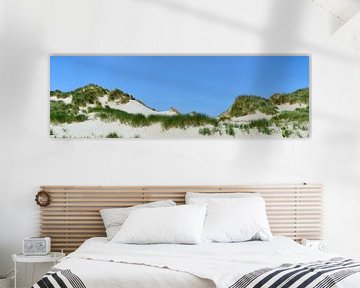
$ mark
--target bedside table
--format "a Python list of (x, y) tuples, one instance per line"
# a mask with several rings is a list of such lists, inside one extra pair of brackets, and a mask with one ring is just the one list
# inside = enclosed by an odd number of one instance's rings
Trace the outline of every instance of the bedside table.
[(327, 252), (328, 250), (328, 242), (325, 240), (315, 240), (303, 239), (301, 242), (301, 244), (314, 250), (317, 250), (323, 252)]
[[(54, 265), (58, 263), (58, 261), (64, 257), (65, 257), (65, 253), (55, 252), (49, 252), (51, 253), (45, 255), (29, 256), (21, 254), (16, 254), (12, 255), (12, 259), (14, 262), (14, 268), (15, 272), (14, 281), (14, 288), (18, 287), (17, 286), (17, 263), (32, 263), (36, 266), (36, 263), (44, 263), (48, 262), (51, 263), (51, 261)], [(31, 285), (33, 285), (34, 267), (33, 265), (31, 280)]]

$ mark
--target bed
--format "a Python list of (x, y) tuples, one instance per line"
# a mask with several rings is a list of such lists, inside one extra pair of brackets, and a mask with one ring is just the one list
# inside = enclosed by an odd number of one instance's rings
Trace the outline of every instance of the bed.
[[(41, 187), (52, 196), (52, 204), (41, 211), (41, 230), (43, 236), (51, 236), (53, 240), (53, 250), (62, 249), (71, 253), (58, 264), (33, 287), (124, 287), (175, 287), (210, 287), (227, 288), (244, 287), (309, 287), (323, 288), (330, 287), (360, 287), (360, 262), (313, 250), (298, 244), (301, 239), (322, 239), (322, 189), (320, 185), (281, 185), (279, 186), (227, 186), (223, 187), (205, 186), (147, 187), (123, 187), (47, 186)], [(237, 243), (202, 243), (197, 245), (167, 244), (138, 245), (113, 243), (108, 241), (105, 236), (105, 230), (98, 213), (99, 209), (106, 207), (128, 207), (136, 204), (167, 199), (172, 199), (182, 205), (187, 191), (210, 193), (227, 193), (258, 192), (265, 199), (269, 223), (274, 236), (271, 241), (249, 241)]]
[[(103, 237), (89, 239), (75, 252), (71, 254), (54, 268), (63, 271), (69, 270), (80, 279), (74, 284), (68, 284), (64, 287), (116, 287), (129, 288), (136, 287), (141, 288), (156, 287), (163, 288), (168, 287), (179, 288), (192, 287), (196, 288), (227, 287), (248, 287), (240, 284), (234, 285), (237, 281), (241, 280), (243, 276), (255, 271), (266, 268), (277, 267), (286, 263), (303, 263), (307, 264), (325, 260), (336, 259), (337, 256), (312, 250), (301, 245), (286, 237), (277, 236), (270, 242), (255, 241), (229, 244), (217, 243), (194, 245), (173, 245), (169, 244), (149, 245), (140, 245), (112, 244)], [(360, 287), (360, 274), (353, 273), (352, 275), (339, 282), (336, 287)], [(308, 287), (334, 287), (332, 286), (318, 285)], [(47, 287), (40, 284), (33, 287)], [(345, 260), (339, 258), (339, 262)]]

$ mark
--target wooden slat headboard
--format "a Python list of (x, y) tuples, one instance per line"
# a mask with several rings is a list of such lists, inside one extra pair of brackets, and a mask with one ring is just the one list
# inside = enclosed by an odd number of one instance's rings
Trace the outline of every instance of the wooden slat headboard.
[(266, 201), (267, 211), (271, 229), (274, 235), (282, 235), (290, 237), (296, 241), (303, 239), (322, 239), (323, 210), (322, 205), (322, 185), (298, 184), (300, 185), (217, 186), (42, 186), (41, 188), (49, 193), (51, 197), (51, 205), (41, 209), (41, 236), (48, 236), (52, 238), (52, 250), (57, 251), (72, 252), (90, 237), (105, 236), (105, 229), (98, 209), (116, 207), (126, 207), (158, 200), (172, 199), (179, 204), (184, 204), (185, 193), (189, 191), (194, 192), (215, 193), (228, 192), (259, 192)]

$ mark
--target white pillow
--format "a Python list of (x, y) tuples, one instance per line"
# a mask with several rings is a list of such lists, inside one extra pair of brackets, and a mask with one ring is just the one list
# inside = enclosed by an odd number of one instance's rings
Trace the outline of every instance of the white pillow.
[(158, 243), (179, 244), (196, 244), (201, 242), (202, 230), (206, 212), (206, 205), (179, 205), (181, 206), (146, 209), (141, 209), (133, 210), (128, 217), (119, 231), (110, 242), (117, 243), (142, 244), (154, 244)]
[(176, 206), (175, 202), (171, 200), (165, 200), (163, 201), (159, 201), (142, 204), (126, 208), (116, 208), (102, 209), (99, 211), (102, 217), (104, 225), (106, 229), (107, 237), (110, 241), (119, 230), (131, 211), (137, 209), (142, 208), (165, 207)]
[(211, 199), (226, 198), (224, 199), (241, 198), (254, 197), (258, 197), (261, 195), (258, 193), (253, 192), (235, 193), (203, 193), (191, 192), (187, 192), (185, 198), (185, 203), (188, 204), (207, 204)]
[(249, 198), (225, 199), (212, 199), (208, 201), (207, 212), (204, 224), (203, 232), (203, 236), (206, 241), (217, 242), (240, 242), (254, 239), (265, 240), (271, 240), (272, 236), (269, 226), (266, 213), (265, 202), (262, 197), (247, 197)]

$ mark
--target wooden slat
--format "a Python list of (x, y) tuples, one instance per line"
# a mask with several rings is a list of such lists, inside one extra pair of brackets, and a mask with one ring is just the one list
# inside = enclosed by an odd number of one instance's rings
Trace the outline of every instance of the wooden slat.
[(93, 237), (105, 236), (105, 231), (99, 211), (104, 208), (127, 207), (154, 201), (173, 199), (177, 204), (184, 204), (186, 192), (217, 193), (230, 193), (253, 192), (260, 193), (266, 202), (269, 222), (274, 235), (284, 235), (298, 241), (304, 238), (321, 239), (323, 218), (322, 205), (322, 185), (311, 184), (301, 185), (253, 185), (231, 186), (44, 186), (40, 187), (50, 194), (52, 203), (47, 207), (41, 208), (41, 236), (52, 236), (52, 247), (55, 252), (62, 249), (67, 253), (73, 251), (87, 239)]

